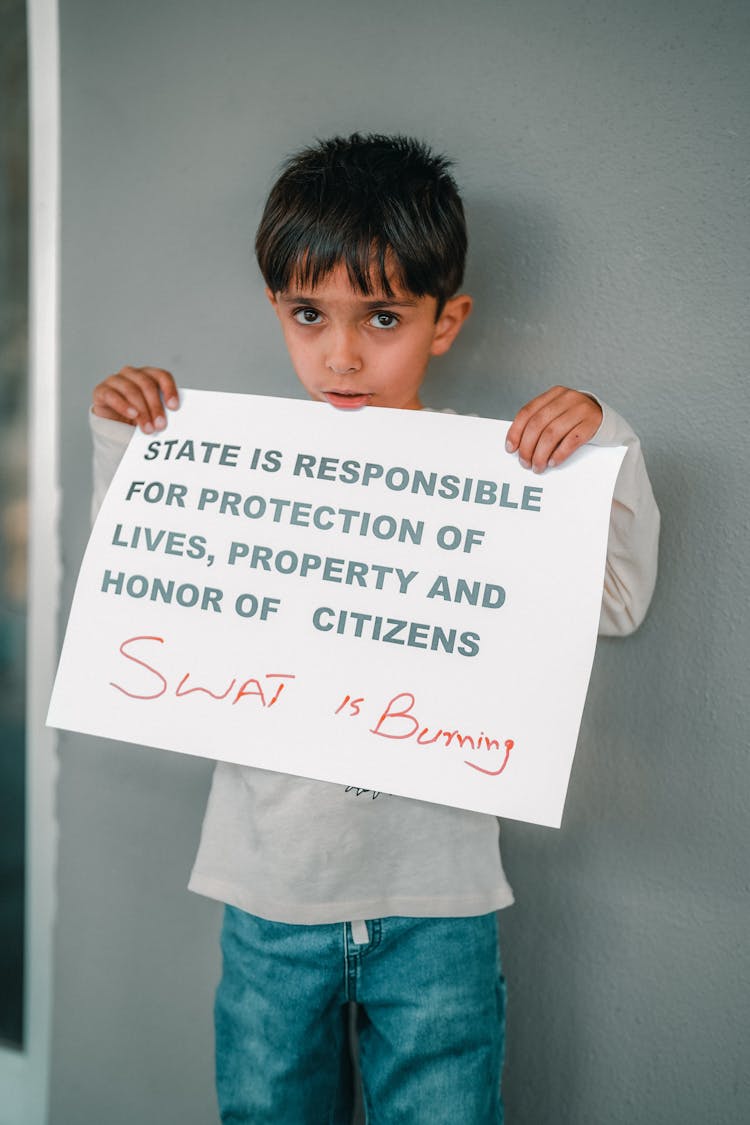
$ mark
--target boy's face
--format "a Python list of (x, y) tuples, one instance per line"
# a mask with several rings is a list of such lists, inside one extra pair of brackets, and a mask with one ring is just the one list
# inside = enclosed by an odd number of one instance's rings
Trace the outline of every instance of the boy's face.
[(352, 288), (345, 266), (337, 266), (313, 288), (295, 288), (275, 294), (266, 290), (279, 319), (295, 372), (311, 398), (344, 409), (356, 409), (367, 405), (408, 409), (421, 409), (420, 390), (431, 357), (447, 352), (471, 309), (471, 298), (464, 295), (449, 299), (436, 322), (437, 299), (431, 296), (415, 297), (392, 282), (393, 298), (377, 292), (368, 296)]

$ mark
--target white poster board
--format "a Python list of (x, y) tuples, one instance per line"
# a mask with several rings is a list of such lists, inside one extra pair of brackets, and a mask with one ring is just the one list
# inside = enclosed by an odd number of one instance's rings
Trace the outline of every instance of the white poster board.
[(150, 436), (135, 432), (100, 511), (81, 568), (47, 722), (54, 726), (216, 759), (559, 826), (595, 648), (612, 492), (625, 449), (583, 447), (561, 468), (536, 476), (503, 449), (508, 423), (439, 413), (368, 409), (341, 413), (325, 404), (187, 390), (166, 431)]

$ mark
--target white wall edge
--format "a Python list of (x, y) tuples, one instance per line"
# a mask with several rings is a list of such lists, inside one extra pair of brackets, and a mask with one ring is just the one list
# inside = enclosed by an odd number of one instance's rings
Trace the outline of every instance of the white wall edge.
[(60, 573), (59, 520), (60, 499), (58, 418), (59, 346), (60, 117), (58, 8), (56, 0), (27, 0), (30, 126), (29, 245), (30, 249), (29, 410), (29, 481), (30, 515), (27, 723), (26, 932), (25, 955), (25, 1043), (23, 1051), (0, 1050), (0, 1125), (46, 1125), (48, 1119), (51, 1027), (53, 988), (53, 937), (57, 835), (55, 808), (57, 738), (44, 724), (57, 658)]

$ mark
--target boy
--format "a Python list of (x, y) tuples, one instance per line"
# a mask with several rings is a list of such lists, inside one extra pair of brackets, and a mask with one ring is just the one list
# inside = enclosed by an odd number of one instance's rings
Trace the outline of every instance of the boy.
[[(504, 1026), (504, 986), (498, 954), (496, 911), (513, 901), (499, 858), (497, 819), (491, 816), (221, 763), (217, 764), (190, 888), (225, 903), (223, 975), (216, 998), (217, 1085), (222, 1121), (280, 1125), (343, 1123), (350, 1120), (352, 1093), (347, 1053), (347, 1001), (357, 1001), (363, 1098), (370, 1120), (390, 1125), (427, 1122), (455, 1125), (488, 1125), (502, 1121), (500, 1090)], [(460, 293), (467, 237), (461, 201), (445, 160), (405, 137), (355, 136), (322, 142), (290, 159), (271, 192), (255, 239), (258, 261), (297, 376), (310, 396), (344, 410), (371, 406), (420, 410), (422, 384), (430, 358), (447, 352), (471, 310), (471, 298)], [(628, 446), (613, 505), (601, 622), (603, 634), (631, 633), (645, 614), (655, 580), (658, 516), (637, 440), (624, 421), (588, 394), (555, 386), (520, 410), (507, 434), (507, 448), (536, 473), (559, 464), (585, 441)], [(95, 452), (95, 503), (100, 500), (134, 424), (149, 433), (166, 427), (166, 408), (177, 409), (179, 392), (171, 375), (161, 369), (127, 367), (95, 387), (92, 412)]]

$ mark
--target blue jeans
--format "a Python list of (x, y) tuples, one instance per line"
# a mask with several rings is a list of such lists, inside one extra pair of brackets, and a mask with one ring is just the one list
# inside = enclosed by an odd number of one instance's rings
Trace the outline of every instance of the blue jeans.
[(504, 1046), (505, 986), (500, 967), (496, 916), (421, 919), (389, 917), (366, 922), (366, 941), (362, 924), (291, 925), (267, 921), (227, 906), (222, 935), (224, 969), (215, 1004), (217, 1089), (222, 1122), (251, 1125), (350, 1125), (354, 1098), (349, 1041), (349, 1001), (357, 1003), (359, 1060), (367, 1125), (501, 1125), (503, 1118), (500, 1085)]

